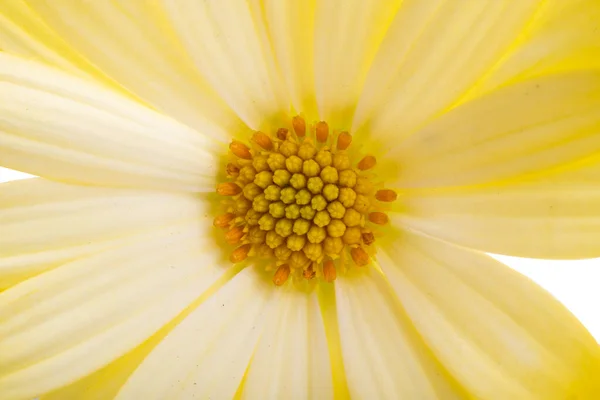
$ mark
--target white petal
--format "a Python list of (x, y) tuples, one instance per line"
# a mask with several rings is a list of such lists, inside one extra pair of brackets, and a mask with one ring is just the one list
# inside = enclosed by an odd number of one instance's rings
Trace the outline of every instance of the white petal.
[(166, 10), (184, 46), (198, 69), (214, 89), (248, 126), (258, 130), (264, 122), (287, 112), (290, 104), (282, 84), (281, 77), (275, 62), (262, 14), (261, 5), (256, 2), (248, 2), (241, 0), (234, 0), (221, 2), (186, 0), (163, 0)]
[(328, 399), (333, 398), (331, 367), (323, 323), (315, 293), (308, 295), (292, 287), (290, 291), (281, 293), (271, 301), (278, 302), (266, 325), (262, 336), (253, 356), (244, 382), (242, 397), (249, 399)]
[(403, 2), (369, 72), (353, 123), (353, 131), (366, 126), (373, 136), (383, 139), (405, 137), (432, 117), (451, 105), (490, 68), (496, 63), (534, 14), (537, 1), (532, 0), (514, 1), (480, 0), (476, 1), (408, 0)]
[(184, 222), (205, 220), (203, 203), (199, 197), (191, 195), (72, 186), (39, 179), (30, 179), (0, 184), (0, 255), (0, 289), (6, 288), (20, 281), (69, 261), (132, 241), (136, 241), (158, 228)]
[(598, 378), (600, 371), (600, 350), (596, 342), (567, 310), (547, 293), (526, 278), (484, 254), (470, 251), (404, 232), (403, 237), (378, 255), (382, 268), (419, 333), (440, 361), (474, 398), (493, 399), (537, 399), (596, 398), (600, 392)]
[(101, 80), (104, 74), (115, 82), (160, 110), (191, 126), (206, 135), (225, 141), (229, 140), (228, 132), (241, 129), (242, 125), (235, 115), (209, 87), (187, 56), (158, 0), (122, 2), (101, 1), (83, 2), (72, 1), (59, 3), (34, 0), (28, 1), (26, 5), (16, 0), (0, 11), (7, 23), (0, 28), (0, 38), (7, 36), (12, 39), (5, 50), (51, 63), (74, 73), (85, 73)]
[(454, 384), (452, 378), (438, 365), (429, 353), (399, 305), (395, 301), (391, 289), (375, 271), (359, 273), (355, 276), (340, 277), (335, 281), (337, 311), (339, 322), (339, 333), (348, 387), (352, 398), (369, 399), (462, 399), (460, 389)]
[(150, 238), (75, 261), (33, 278), (0, 293), (0, 391), (5, 399), (32, 398), (86, 376), (135, 348), (176, 316), (205, 291), (227, 269), (218, 265), (219, 253), (213, 248), (214, 244), (197, 222), (159, 230)]
[(394, 184), (405, 187), (432, 187), (487, 183), (515, 178), (530, 174), (541, 173), (592, 154), (600, 147), (600, 70), (585, 70), (535, 78), (504, 87), (460, 106), (443, 115), (423, 129), (395, 145), (390, 146), (388, 157), (397, 161), (398, 176)]
[(184, 190), (213, 190), (217, 153), (221, 148), (218, 143), (178, 123), (97, 84), (73, 77), (43, 65), (0, 53), (0, 159), (3, 166), (58, 180), (89, 184)]
[(118, 394), (117, 399), (145, 399), (149, 400), (205, 398), (224, 399), (232, 399), (242, 380), (263, 329), (265, 320), (271, 312), (273, 288), (269, 283), (264, 282), (254, 270), (247, 268), (209, 297), (193, 311), (175, 328), (168, 335), (142, 363)]

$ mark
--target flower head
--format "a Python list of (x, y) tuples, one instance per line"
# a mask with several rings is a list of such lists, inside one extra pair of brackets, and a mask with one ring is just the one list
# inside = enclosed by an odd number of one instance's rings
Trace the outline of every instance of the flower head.
[(45, 2), (6, 1), (0, 12), (0, 165), (41, 177), (0, 185), (0, 395), (2, 399), (60, 398), (174, 399), (203, 398), (274, 398), (533, 399), (600, 398), (600, 349), (585, 329), (550, 295), (483, 252), (546, 258), (581, 258), (600, 256), (600, 191), (597, 183), (600, 140), (600, 4), (594, 0), (568, 1), (332, 1), (70, 1)]

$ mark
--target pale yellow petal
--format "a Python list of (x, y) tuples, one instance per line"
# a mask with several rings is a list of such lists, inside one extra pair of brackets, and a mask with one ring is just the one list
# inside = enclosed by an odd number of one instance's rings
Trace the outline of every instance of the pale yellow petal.
[(494, 400), (517, 399), (563, 400), (569, 398), (593, 399), (600, 397), (600, 348), (580, 323), (557, 301), (531, 281), (486, 255), (404, 232), (402, 237), (379, 254), (379, 263), (419, 333), (440, 361), (474, 398)]
[(337, 312), (342, 353), (348, 386), (351, 398), (366, 399), (432, 399), (457, 400), (465, 398), (460, 388), (431, 355), (395, 298), (391, 289), (378, 272), (372, 270), (369, 275), (366, 271), (353, 276), (338, 277), (335, 283)]
[(5, 400), (32, 398), (77, 380), (99, 369), (138, 346), (181, 312), (227, 270), (219, 265), (219, 253), (213, 250), (214, 242), (196, 222), (159, 230), (151, 237), (69, 263), (19, 284), (0, 294), (0, 390)]
[(271, 283), (266, 283), (253, 269), (249, 268), (240, 273), (197, 307), (184, 321), (177, 325), (144, 361), (120, 391), (116, 399), (145, 399), (149, 400), (206, 398), (223, 399), (232, 399), (241, 382), (264, 327), (264, 323), (276, 304), (273, 300), (274, 291)]
[(303, 292), (297, 292), (295, 287), (281, 289), (278, 297), (272, 300), (277, 304), (264, 328), (264, 332), (253, 355), (243, 386), (242, 399), (280, 399), (284, 398), (301, 400), (306, 399), (325, 400), (333, 398), (331, 368), (323, 324), (318, 302), (315, 293), (309, 295)]
[(405, 187), (431, 187), (489, 183), (494, 181), (512, 179), (528, 174), (543, 174), (548, 170), (593, 154), (600, 146), (600, 70), (585, 70), (535, 78), (505, 87), (453, 109), (397, 145), (391, 145), (388, 155), (389, 160), (396, 160), (397, 179), (389, 184)]
[(325, 0), (316, 2), (315, 18), (314, 47), (315, 89), (320, 118), (339, 128), (350, 129), (349, 124), (376, 54), (393, 21), (402, 0), (373, 0), (369, 1), (357, 0)]
[(93, 82), (81, 79), (35, 62), (0, 53), (0, 162), (3, 166), (40, 176), (72, 183), (197, 191), (214, 191), (215, 165), (221, 146), (218, 142), (119, 94)]
[(428, 190), (414, 193), (408, 192), (401, 199), (401, 212), (390, 215), (393, 222), (447, 241), (488, 252), (526, 257), (569, 259), (600, 257), (600, 188), (598, 184), (600, 176), (600, 162), (595, 160), (584, 165), (547, 175), (542, 178), (511, 182), (506, 184), (479, 188), (470, 188), (447, 190)]
[(287, 94), (283, 89), (282, 81), (268, 37), (261, 5), (255, 1), (249, 2), (238, 0), (218, 2), (208, 1), (200, 2), (193, 0), (163, 0), (164, 6), (181, 41), (200, 72), (211, 86), (251, 129), (259, 129), (267, 121), (277, 117), (282, 118), (289, 108), (290, 104)]
[(129, 241), (137, 241), (158, 228), (189, 221), (206, 221), (205, 208), (200, 198), (193, 195), (72, 186), (39, 179), (28, 179), (0, 184), (0, 289), (6, 288), (18, 282), (69, 261), (110, 248), (120, 246)]
[(38, 0), (28, 0), (26, 6), (20, 0), (16, 0), (0, 10), (0, 15), (7, 23), (0, 28), (0, 38), (10, 37), (10, 45), (0, 47), (6, 51), (45, 61), (75, 73), (84, 73), (100, 80), (105, 75), (139, 98), (207, 135), (228, 141), (228, 132), (242, 129), (242, 125), (237, 117), (214, 92), (195, 68), (174, 31), (159, 0), (131, 1), (122, 2), (102, 1), (83, 2), (76, 0), (49, 2)]
[(405, 137), (451, 104), (501, 58), (504, 53), (535, 13), (538, 2), (534, 0), (512, 1), (484, 0), (473, 1), (431, 0), (408, 0), (403, 2), (377, 55), (367, 78), (353, 122), (353, 130), (364, 128), (374, 137), (386, 139)]

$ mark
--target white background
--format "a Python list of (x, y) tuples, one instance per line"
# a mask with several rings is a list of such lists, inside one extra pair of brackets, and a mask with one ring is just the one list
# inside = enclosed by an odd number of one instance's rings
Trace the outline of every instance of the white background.
[[(582, 322), (594, 336), (600, 343), (600, 289), (600, 259), (596, 259), (577, 261), (557, 261), (535, 260), (501, 256), (495, 257), (511, 267), (529, 277), (550, 292), (571, 310)], [(25, 178), (29, 175), (5, 169), (0, 167), (0, 182)]]

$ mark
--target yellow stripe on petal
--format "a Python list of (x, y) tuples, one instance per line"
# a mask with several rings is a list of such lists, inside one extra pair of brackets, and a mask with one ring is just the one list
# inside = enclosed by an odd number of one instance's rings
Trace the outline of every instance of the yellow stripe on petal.
[(593, 399), (600, 397), (600, 348), (583, 326), (555, 299), (528, 279), (486, 255), (404, 232), (401, 238), (383, 251), (379, 259), (382, 269), (420, 335), (441, 363), (464, 387), (473, 398), (494, 400), (517, 399), (561, 400), (570, 398)]

